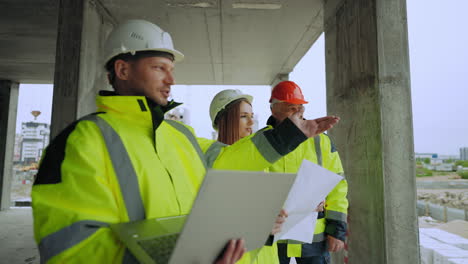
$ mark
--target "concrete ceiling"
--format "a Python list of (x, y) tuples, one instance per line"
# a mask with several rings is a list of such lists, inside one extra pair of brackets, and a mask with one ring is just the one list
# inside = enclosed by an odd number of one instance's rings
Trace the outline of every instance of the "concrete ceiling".
[[(271, 84), (278, 74), (289, 73), (323, 31), (321, 0), (156, 0), (100, 0), (101, 4), (117, 22), (132, 18), (143, 18), (155, 23), (165, 30), (171, 33), (176, 48), (185, 54), (186, 59), (176, 66), (176, 76), (178, 84), (239, 84), (260, 85)], [(4, 11), (0, 17), (0, 78), (13, 80), (25, 83), (49, 83), (53, 82), (57, 20), (57, 0), (0, 0), (0, 9)]]
[(56, 38), (57, 34), (57, 5), (58, 1), (50, 0), (0, 0), (0, 10), (2, 10), (0, 17), (0, 79), (5, 79), (28, 83), (52, 83), (54, 70)]

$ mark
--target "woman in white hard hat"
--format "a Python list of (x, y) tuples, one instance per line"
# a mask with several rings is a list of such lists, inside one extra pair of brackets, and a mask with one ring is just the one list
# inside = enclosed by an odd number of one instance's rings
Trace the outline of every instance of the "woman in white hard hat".
[(234, 143), (238, 140), (252, 134), (253, 118), (252, 103), (253, 97), (243, 93), (239, 90), (229, 89), (220, 92), (214, 97), (210, 105), (210, 115), (212, 122), (213, 128), (218, 131), (218, 141), (230, 145)]
[[(218, 131), (218, 141), (230, 145), (243, 138), (247, 137), (252, 134), (252, 127), (254, 123), (253, 118), (253, 112), (252, 105), (253, 97), (236, 89), (228, 89), (222, 91), (215, 95), (210, 105), (210, 116), (213, 128)], [(242, 263), (247, 262), (246, 257), (256, 258), (250, 263), (261, 264), (274, 264), (279, 263), (276, 246), (267, 245), (260, 250), (257, 254), (246, 254), (244, 258), (239, 261)], [(281, 225), (287, 215), (283, 209), (278, 216), (274, 229), (272, 230), (272, 234), (279, 232)]]

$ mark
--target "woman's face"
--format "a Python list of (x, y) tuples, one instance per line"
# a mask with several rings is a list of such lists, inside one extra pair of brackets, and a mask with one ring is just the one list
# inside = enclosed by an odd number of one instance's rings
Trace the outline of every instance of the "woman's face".
[(251, 134), (252, 134), (252, 127), (254, 123), (253, 121), (253, 117), (252, 106), (248, 103), (244, 101), (243, 100), (240, 104), (240, 109), (239, 130), (239, 134), (240, 138), (243, 138)]

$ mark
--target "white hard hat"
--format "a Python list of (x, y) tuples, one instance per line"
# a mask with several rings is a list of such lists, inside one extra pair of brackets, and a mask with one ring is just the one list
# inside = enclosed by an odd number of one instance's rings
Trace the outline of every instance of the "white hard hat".
[(134, 54), (138, 51), (160, 51), (169, 53), (173, 55), (176, 62), (181, 60), (185, 57), (182, 53), (174, 49), (172, 39), (169, 33), (164, 31), (154, 24), (144, 20), (127, 20), (121, 24), (117, 25), (107, 38), (104, 49), (104, 64), (105, 64), (114, 57), (120, 54), (129, 53)]
[(243, 94), (240, 90), (236, 89), (228, 89), (222, 91), (215, 95), (215, 96), (211, 102), (210, 107), (210, 116), (212, 123), (213, 128), (217, 131), (217, 127), (215, 124), (215, 120), (219, 112), (220, 112), (225, 109), (226, 106), (232, 102), (236, 100), (241, 98), (245, 99), (251, 104), (252, 104), (253, 98), (252, 96), (247, 94)]

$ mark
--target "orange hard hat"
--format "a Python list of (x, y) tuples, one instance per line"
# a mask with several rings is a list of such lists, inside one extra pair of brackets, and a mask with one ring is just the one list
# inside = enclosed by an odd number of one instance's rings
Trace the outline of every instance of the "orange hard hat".
[(300, 87), (295, 83), (291, 81), (283, 81), (279, 83), (272, 89), (271, 97), (269, 102), (271, 103), (273, 99), (294, 104), (307, 104), (308, 102), (304, 100), (304, 96), (303, 95)]

